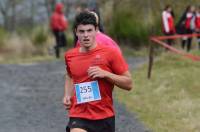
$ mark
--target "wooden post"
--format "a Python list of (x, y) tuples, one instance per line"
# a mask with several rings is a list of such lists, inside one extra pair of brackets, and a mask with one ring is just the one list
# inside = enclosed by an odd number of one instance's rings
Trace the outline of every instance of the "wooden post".
[(151, 77), (151, 74), (153, 65), (154, 55), (154, 47), (152, 43), (153, 42), (150, 42), (149, 55), (149, 60), (148, 73), (148, 79), (152, 78)]

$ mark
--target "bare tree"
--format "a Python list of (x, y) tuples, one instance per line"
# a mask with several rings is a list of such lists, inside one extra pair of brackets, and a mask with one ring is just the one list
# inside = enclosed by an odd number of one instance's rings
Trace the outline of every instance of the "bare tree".
[(4, 24), (4, 28), (7, 29), (8, 27), (8, 14), (7, 9), (8, 9), (10, 5), (10, 1), (8, 0), (1, 0), (0, 3), (0, 11), (2, 15)]
[(68, 16), (68, 14), (70, 11), (70, 7), (72, 7), (72, 4), (68, 1), (70, 0), (63, 0), (63, 2), (65, 6), (65, 15)]
[(16, 24), (16, 8), (19, 3), (20, 5), (23, 0), (0, 0), (0, 12), (3, 18), (4, 26), (4, 28), (12, 31), (15, 30)]
[(34, 0), (33, 0), (29, 3), (31, 4), (31, 9), (30, 7), (31, 13), (31, 23), (32, 21), (31, 25), (33, 28), (34, 24), (34, 19), (35, 11), (35, 7)]
[(52, 12), (53, 12), (55, 4), (56, 4), (56, 0), (45, 0), (45, 4), (48, 16), (49, 17), (50, 17)]
[(16, 0), (12, 0), (10, 1), (11, 7), (11, 13), (10, 26), (10, 30), (13, 30), (11, 31), (15, 30), (15, 26), (16, 20), (15, 22), (16, 19), (15, 18), (16, 14), (15, 16), (16, 11), (15, 10), (16, 4)]

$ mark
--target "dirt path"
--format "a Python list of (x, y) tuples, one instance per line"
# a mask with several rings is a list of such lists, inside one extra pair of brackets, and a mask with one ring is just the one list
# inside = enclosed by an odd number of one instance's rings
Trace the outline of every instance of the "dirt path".
[[(66, 113), (63, 108), (61, 101), (63, 93), (64, 77), (65, 70), (64, 63), (60, 61), (55, 61), (53, 62), (48, 62), (36, 64), (27, 65), (15, 65), (17, 64), (9, 65), (0, 65), (0, 128), (0, 132), (64, 132), (67, 121), (65, 117)], [(138, 122), (134, 115), (127, 112), (124, 106), (119, 104), (116, 101), (115, 105), (116, 109), (116, 132), (147, 132), (147, 131), (142, 124)], [(128, 60), (131, 68), (134, 68), (137, 64), (141, 63), (145, 60), (136, 58)]]

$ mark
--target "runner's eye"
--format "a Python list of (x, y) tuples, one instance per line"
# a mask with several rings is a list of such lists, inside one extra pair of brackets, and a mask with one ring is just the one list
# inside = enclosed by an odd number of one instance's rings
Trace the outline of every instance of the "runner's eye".
[(88, 29), (87, 32), (92, 32), (92, 29)]
[(84, 30), (79, 30), (79, 33), (84, 33)]

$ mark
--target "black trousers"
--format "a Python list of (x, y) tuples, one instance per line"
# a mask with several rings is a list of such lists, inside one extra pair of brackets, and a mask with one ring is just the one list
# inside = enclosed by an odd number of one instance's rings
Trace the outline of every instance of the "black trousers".
[[(191, 50), (192, 38), (193, 37), (189, 37), (187, 38), (182, 40), (182, 47), (184, 50), (185, 46), (187, 46), (187, 51), (189, 52)], [(186, 34), (192, 34), (193, 32), (194, 31), (190, 29), (186, 29)]]
[[(167, 40), (167, 44), (171, 46), (173, 43), (173, 39), (167, 39), (166, 42)], [(170, 36), (175, 34), (170, 32), (168, 33), (163, 33), (167, 36)]]
[(59, 31), (55, 30), (53, 32), (55, 38), (56, 44), (54, 48), (55, 48), (55, 54), (58, 59), (60, 56), (60, 48), (62, 47), (66, 47), (67, 46), (67, 42), (65, 34), (63, 31)]
[[(200, 36), (198, 36), (197, 39), (199, 47), (199, 51), (200, 49)], [(200, 35), (200, 31), (196, 32), (196, 33)]]

